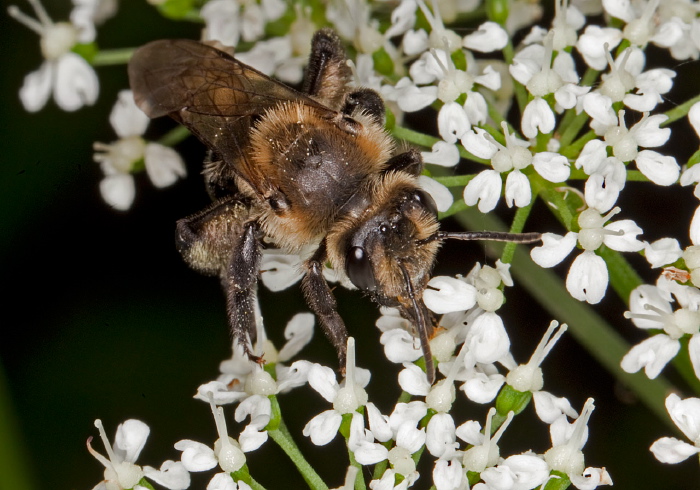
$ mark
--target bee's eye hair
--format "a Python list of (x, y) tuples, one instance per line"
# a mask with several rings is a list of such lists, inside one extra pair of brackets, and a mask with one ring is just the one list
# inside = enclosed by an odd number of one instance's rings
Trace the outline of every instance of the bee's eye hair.
[(347, 276), (355, 286), (362, 290), (369, 291), (377, 290), (377, 286), (369, 256), (363, 247), (354, 246), (347, 252), (345, 268)]

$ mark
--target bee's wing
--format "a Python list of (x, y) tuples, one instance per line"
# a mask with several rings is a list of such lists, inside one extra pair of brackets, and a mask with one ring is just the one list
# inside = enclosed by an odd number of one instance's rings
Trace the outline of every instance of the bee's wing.
[(137, 49), (129, 63), (129, 77), (135, 100), (139, 108), (152, 118), (169, 115), (186, 126), (226, 162), (233, 165), (236, 173), (250, 184), (262, 195), (265, 191), (265, 179), (260, 177), (246, 157), (245, 149), (248, 143), (250, 130), (255, 117), (286, 101), (299, 101), (315, 109), (324, 117), (331, 117), (337, 113), (307, 96), (272, 79), (260, 72), (238, 61), (230, 55), (211, 46), (192, 40), (157, 40)]

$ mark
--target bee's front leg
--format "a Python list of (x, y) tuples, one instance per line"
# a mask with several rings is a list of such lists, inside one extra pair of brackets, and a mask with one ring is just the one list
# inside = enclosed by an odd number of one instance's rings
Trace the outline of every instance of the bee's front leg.
[(337, 303), (323, 275), (323, 265), (327, 257), (325, 239), (314, 254), (306, 263), (306, 274), (302, 281), (302, 287), (307, 303), (317, 316), (327, 337), (336, 348), (341, 372), (345, 373), (347, 342), (348, 334), (343, 321), (337, 311)]

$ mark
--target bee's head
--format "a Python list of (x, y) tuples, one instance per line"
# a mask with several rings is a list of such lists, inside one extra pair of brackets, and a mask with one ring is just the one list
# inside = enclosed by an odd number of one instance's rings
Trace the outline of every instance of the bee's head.
[(353, 284), (370, 295), (379, 303), (386, 306), (396, 306), (409, 300), (409, 290), (414, 291), (418, 299), (428, 280), (439, 244), (434, 238), (438, 228), (436, 205), (431, 196), (401, 176), (389, 176), (377, 184), (369, 194), (371, 203), (365, 210), (349, 219), (337, 237), (334, 265), (341, 267)]

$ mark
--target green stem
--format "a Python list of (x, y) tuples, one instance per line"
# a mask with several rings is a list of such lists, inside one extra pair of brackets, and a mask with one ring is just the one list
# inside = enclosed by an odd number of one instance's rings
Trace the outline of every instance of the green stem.
[(266, 490), (265, 487), (251, 477), (247, 464), (240, 469), (230, 475), (237, 481), (242, 481), (249, 485), (253, 490)]
[(568, 146), (561, 153), (568, 158), (573, 158), (578, 156), (586, 143), (596, 138), (597, 137), (593, 131), (588, 131)]
[(254, 479), (253, 479), (251, 475), (249, 483), (247, 482), (250, 487), (254, 490), (266, 490), (266, 488), (259, 483)]
[(433, 176), (433, 179), (447, 187), (463, 187), (467, 185), (469, 181), (475, 177), (474, 173), (469, 175), (463, 175), (443, 176), (445, 177), (437, 176)]
[(362, 465), (357, 462), (354, 457), (352, 452), (348, 447), (348, 453), (350, 464), (358, 469), (358, 472), (355, 479), (354, 488), (356, 490), (367, 490), (366, 487), (363, 475), (363, 470)]
[[(511, 233), (521, 233), (523, 230), (532, 209), (535, 199), (531, 199), (530, 204), (524, 207), (518, 208), (515, 214), (510, 230)], [(516, 249), (516, 243), (510, 242), (505, 245), (501, 259), (502, 263), (511, 263)]]
[[(572, 111), (565, 116), (565, 119), (560, 126), (560, 130), (563, 128), (560, 139), (561, 148), (564, 150), (568, 150), (569, 145), (580, 132), (582, 127), (590, 118), (587, 113), (583, 112), (570, 118), (569, 120), (566, 120), (568, 115), (573, 113)], [(570, 156), (567, 151), (565, 156)]]
[(538, 175), (532, 174), (530, 178), (533, 189), (543, 200), (547, 204), (549, 208), (564, 226), (568, 231), (578, 228), (577, 218), (572, 211), (564, 197), (563, 193)]
[(395, 138), (407, 141), (414, 144), (427, 148), (430, 148), (437, 142), (441, 139), (434, 137), (400, 126), (394, 126), (391, 130), (391, 132)]
[(119, 48), (121, 49), (103, 50), (97, 52), (92, 60), (92, 65), (96, 67), (99, 66), (105, 66), (122, 65), (128, 63), (136, 48)]
[(283, 420), (280, 419), (279, 429), (268, 430), (269, 435), (281, 448), (295, 465), (311, 489), (316, 490), (328, 490), (327, 486), (320, 477), (306, 460), (293, 439)]
[[(403, 140), (422, 147), (430, 148), (437, 142), (442, 140), (401, 126), (394, 126), (391, 130), (392, 135), (397, 139)], [(463, 146), (459, 145), (458, 146), (459, 153), (462, 158), (482, 164), (486, 165), (490, 165), (489, 161), (475, 156), (465, 150)]]
[(462, 199), (457, 200), (459, 201), (455, 201), (449, 209), (443, 213), (439, 213), (438, 218), (440, 220), (453, 215), (467, 208), (466, 202)]
[(171, 130), (159, 139), (159, 143), (165, 146), (172, 147), (179, 143), (188, 137), (191, 133), (185, 126), (179, 125)]
[(12, 488), (32, 490), (37, 487), (33, 477), (36, 475), (36, 468), (32, 468), (23, 439), (20, 433), (20, 426), (12, 403), (10, 391), (8, 387), (4, 370), (0, 362), (0, 435), (0, 473), (4, 488)]
[(689, 110), (695, 103), (700, 101), (700, 95), (697, 95), (684, 103), (671, 109), (664, 114), (669, 118), (659, 126), (666, 126), (677, 120), (686, 116)]
[[(643, 373), (630, 374), (622, 371), (619, 364), (622, 357), (629, 351), (630, 347), (611, 325), (606, 322), (588, 305), (572, 298), (568, 293), (562, 280), (549, 270), (543, 269), (536, 265), (522, 247), (518, 247), (515, 253), (511, 272), (519, 284), (523, 286), (535, 300), (545, 308), (556, 319), (569, 325), (569, 331), (584, 348), (619, 381), (630, 388), (649, 409), (671, 428), (678, 430), (665, 412), (664, 399), (675, 388), (662, 376), (650, 381)], [(489, 214), (483, 214), (474, 209), (467, 209), (456, 217), (467, 229), (487, 228), (497, 231), (505, 231), (506, 227), (495, 217)], [(495, 257), (500, 256), (503, 245), (496, 242), (483, 242), (488, 255)]]
[(643, 280), (620, 253), (603, 246), (598, 250), (598, 254), (604, 259), (610, 273), (610, 283), (616, 293), (622, 300), (626, 304), (628, 304), (630, 295), (633, 289), (643, 284)]

